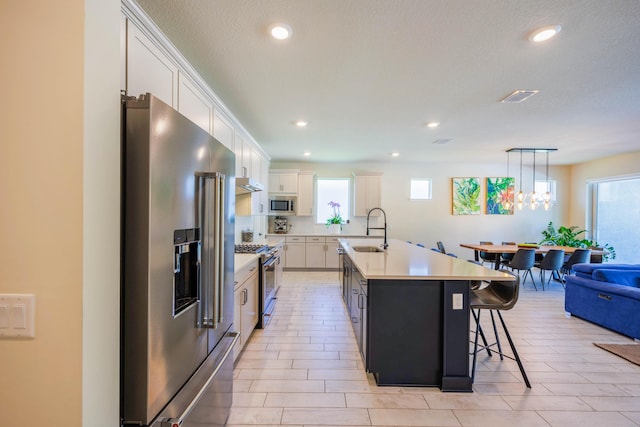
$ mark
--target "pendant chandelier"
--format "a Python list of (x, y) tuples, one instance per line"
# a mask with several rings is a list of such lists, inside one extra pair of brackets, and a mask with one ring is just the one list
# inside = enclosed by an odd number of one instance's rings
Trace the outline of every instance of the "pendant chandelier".
[[(522, 210), (525, 204), (528, 203), (530, 210), (536, 210), (541, 204), (546, 212), (550, 209), (552, 202), (551, 188), (549, 178), (549, 153), (557, 151), (555, 148), (512, 148), (507, 150), (507, 175), (509, 166), (509, 155), (513, 152), (520, 152), (520, 170), (519, 191), (516, 196), (515, 201), (515, 205), (518, 210)], [(538, 194), (535, 189), (536, 179), (536, 153), (546, 153), (545, 172), (546, 192), (542, 194)], [(523, 179), (522, 175), (523, 167), (523, 153), (532, 153), (533, 157), (533, 167), (531, 192), (525, 194), (522, 189), (523, 185)]]

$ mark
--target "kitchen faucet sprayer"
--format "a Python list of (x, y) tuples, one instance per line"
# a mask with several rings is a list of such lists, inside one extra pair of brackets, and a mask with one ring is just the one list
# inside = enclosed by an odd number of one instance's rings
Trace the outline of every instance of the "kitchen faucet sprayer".
[[(384, 230), (384, 240), (383, 247), (385, 250), (388, 248), (387, 235), (387, 224), (386, 213), (383, 209), (378, 207), (375, 207), (368, 211), (366, 224), (367, 228), (366, 231), (366, 235), (369, 236), (370, 234), (370, 230)], [(371, 213), (376, 210), (378, 210), (382, 212), (384, 216), (384, 227), (370, 227), (369, 225), (370, 217)]]

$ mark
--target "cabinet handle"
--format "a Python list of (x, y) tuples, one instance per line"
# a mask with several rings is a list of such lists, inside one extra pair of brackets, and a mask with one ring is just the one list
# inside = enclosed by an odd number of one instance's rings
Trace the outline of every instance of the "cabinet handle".
[(611, 301), (612, 299), (613, 298), (609, 295), (602, 294), (598, 294), (598, 297), (602, 299), (604, 299), (608, 301)]
[(358, 290), (354, 289), (352, 291), (353, 294), (358, 294)]
[(243, 166), (242, 169), (242, 177), (248, 177), (248, 171), (247, 167)]
[(362, 298), (363, 296), (364, 295), (360, 294), (358, 296), (358, 308), (360, 309), (364, 309), (362, 302)]

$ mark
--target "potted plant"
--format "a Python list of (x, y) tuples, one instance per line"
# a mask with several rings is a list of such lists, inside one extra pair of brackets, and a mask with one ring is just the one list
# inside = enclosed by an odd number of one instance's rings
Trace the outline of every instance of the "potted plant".
[(580, 237), (587, 230), (582, 230), (575, 226), (565, 227), (567, 226), (561, 226), (556, 230), (552, 222), (549, 223), (546, 229), (542, 231), (543, 238), (540, 244), (544, 245), (565, 246), (583, 248), (587, 248), (603, 250), (602, 260), (605, 262), (616, 258), (616, 253), (614, 248), (608, 244), (601, 245), (598, 242)]
[(340, 208), (340, 204), (336, 202), (331, 201), (327, 204), (333, 209), (333, 215), (326, 220), (326, 225), (330, 232), (336, 234), (340, 233), (342, 228), (344, 221), (341, 216), (339, 208)]

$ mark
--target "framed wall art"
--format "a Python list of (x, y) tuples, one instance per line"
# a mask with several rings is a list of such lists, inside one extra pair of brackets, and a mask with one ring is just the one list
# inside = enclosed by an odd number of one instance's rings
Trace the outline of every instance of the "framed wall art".
[(505, 215), (514, 215), (514, 198), (515, 178), (511, 177), (494, 177), (492, 178), (486, 178), (486, 184), (487, 188), (486, 197), (486, 214)]
[(452, 203), (453, 215), (478, 215), (481, 213), (480, 200), (480, 179), (476, 177), (464, 177), (462, 178), (452, 178)]

